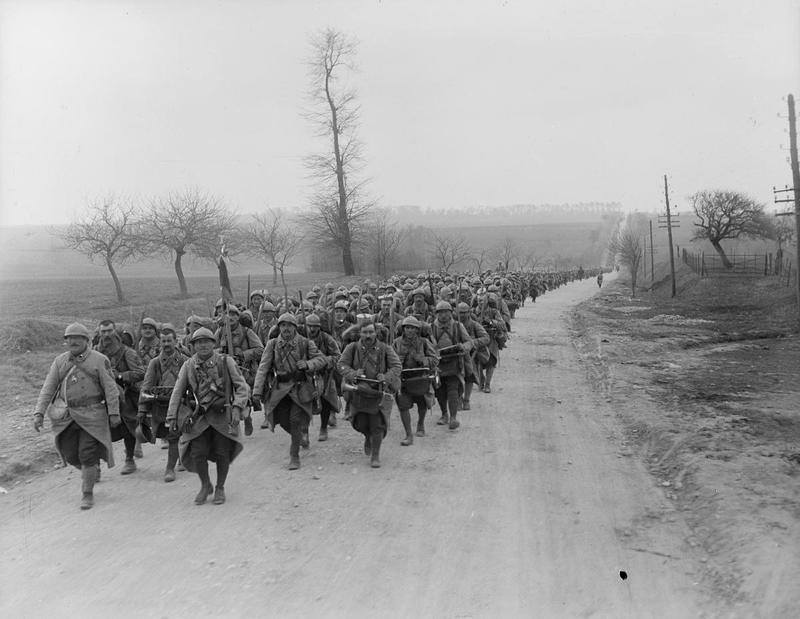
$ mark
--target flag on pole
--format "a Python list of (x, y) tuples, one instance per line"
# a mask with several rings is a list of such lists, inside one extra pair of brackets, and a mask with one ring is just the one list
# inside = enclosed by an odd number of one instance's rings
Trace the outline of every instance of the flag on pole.
[(225, 260), (225, 248), (223, 244), (218, 262), (219, 276), (221, 295), (224, 300), (228, 302), (233, 300), (233, 296), (227, 266)]

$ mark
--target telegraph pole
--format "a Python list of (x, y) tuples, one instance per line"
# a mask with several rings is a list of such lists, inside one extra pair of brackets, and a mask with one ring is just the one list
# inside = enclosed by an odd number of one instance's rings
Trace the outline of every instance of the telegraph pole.
[(671, 279), (671, 296), (676, 297), (676, 280), (674, 258), (674, 251), (672, 235), (672, 224), (669, 200), (667, 175), (665, 173), (664, 178), (664, 185), (666, 208), (666, 226), (668, 233)]
[(653, 269), (654, 261), (654, 252), (653, 237), (653, 233), (652, 220), (650, 220), (649, 223), (650, 247), (651, 269), (651, 283), (655, 282), (654, 281), (654, 267)]
[(800, 269), (800, 236), (800, 166), (798, 162), (797, 132), (796, 123), (794, 96), (789, 93), (788, 98), (790, 141), (790, 160), (793, 179), (795, 216), (796, 232), (795, 230), (796, 254), (795, 270), (797, 282), (798, 322), (798, 327), (800, 327)]

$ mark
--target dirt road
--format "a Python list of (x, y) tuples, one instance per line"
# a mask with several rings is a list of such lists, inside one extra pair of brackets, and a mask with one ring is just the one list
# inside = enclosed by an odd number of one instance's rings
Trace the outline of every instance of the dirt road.
[(369, 468), (358, 433), (341, 423), (326, 443), (313, 442), (300, 471), (287, 471), (288, 435), (257, 429), (230, 473), (225, 506), (194, 506), (197, 478), (182, 472), (172, 485), (161, 482), (166, 451), (147, 447), (138, 472), (127, 478), (105, 468), (92, 511), (79, 512), (79, 473), (71, 469), (52, 472), (0, 496), (2, 567), (0, 574), (0, 615), (8, 617), (113, 616), (119, 617), (240, 616), (331, 616), (512, 617), (521, 616), (648, 617), (699, 616), (702, 612), (681, 521), (645, 469), (614, 444), (614, 410), (590, 389), (563, 319), (571, 306), (598, 290), (589, 279), (551, 292), (518, 312), (512, 340), (502, 359), (493, 394), (476, 393), (458, 432), (428, 423), (428, 435), (409, 447), (400, 447), (401, 429), (396, 410), (379, 471)]

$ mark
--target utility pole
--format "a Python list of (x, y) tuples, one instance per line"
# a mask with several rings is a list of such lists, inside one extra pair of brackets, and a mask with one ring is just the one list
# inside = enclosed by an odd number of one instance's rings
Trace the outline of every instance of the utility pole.
[(797, 282), (798, 326), (800, 329), (800, 270), (800, 228), (800, 166), (798, 162), (797, 131), (796, 125), (795, 106), (793, 94), (789, 94), (788, 98), (790, 141), (790, 160), (793, 178), (795, 217), (796, 230), (795, 234), (796, 246), (796, 255), (795, 270)]
[(651, 271), (651, 285), (654, 281), (654, 252), (653, 237), (653, 233), (652, 220), (650, 220), (649, 223), (650, 247)]
[(664, 178), (664, 186), (666, 209), (666, 220), (665, 225), (659, 227), (666, 227), (668, 232), (669, 251), (671, 278), (671, 296), (676, 297), (676, 280), (674, 258), (674, 251), (672, 235), (672, 227), (673, 227), (670, 209), (668, 190), (668, 183), (667, 176), (665, 173)]

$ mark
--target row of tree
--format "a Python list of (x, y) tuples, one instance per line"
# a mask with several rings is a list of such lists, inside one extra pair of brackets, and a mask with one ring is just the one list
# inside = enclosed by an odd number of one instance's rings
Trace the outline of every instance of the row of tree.
[[(144, 257), (158, 256), (172, 263), (181, 296), (187, 296), (188, 290), (184, 269), (184, 257), (189, 256), (215, 262), (223, 252), (234, 261), (242, 255), (263, 260), (272, 272), (273, 285), (285, 280), (286, 269), (296, 264), (301, 255), (310, 256), (311, 270), (330, 271), (331, 252), (340, 250), (341, 246), (322, 240), (319, 231), (308, 223), (312, 218), (307, 210), (293, 215), (284, 209), (272, 208), (244, 217), (229, 209), (220, 198), (198, 189), (187, 189), (142, 202), (133, 199), (110, 195), (90, 203), (84, 213), (64, 229), (55, 231), (66, 247), (79, 251), (107, 268), (113, 280), (119, 303), (127, 302), (117, 271), (121, 266)], [(386, 208), (372, 207), (351, 232), (351, 258), (355, 271), (376, 273), (384, 277), (398, 270), (432, 269), (446, 271), (456, 268), (467, 268), (478, 272), (497, 267), (505, 270), (541, 268), (559, 256), (544, 256), (508, 236), (491, 246), (472, 247), (463, 234), (431, 229), (418, 225), (401, 227)]]

